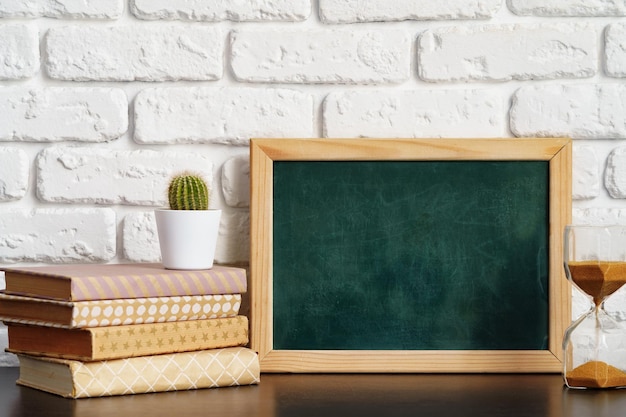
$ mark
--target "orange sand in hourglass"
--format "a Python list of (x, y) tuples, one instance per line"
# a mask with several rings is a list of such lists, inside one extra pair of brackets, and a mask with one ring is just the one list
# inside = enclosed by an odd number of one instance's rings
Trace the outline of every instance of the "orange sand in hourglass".
[(572, 281), (583, 291), (592, 297), (596, 306), (599, 306), (605, 298), (615, 292), (626, 283), (626, 262), (608, 261), (569, 261), (568, 266)]
[[(614, 293), (626, 283), (626, 262), (604, 261), (573, 261), (568, 263), (571, 279), (579, 288), (592, 297), (598, 308), (606, 297)], [(566, 377), (570, 386), (581, 387), (602, 388), (626, 386), (626, 373), (601, 361), (590, 361), (568, 372)]]

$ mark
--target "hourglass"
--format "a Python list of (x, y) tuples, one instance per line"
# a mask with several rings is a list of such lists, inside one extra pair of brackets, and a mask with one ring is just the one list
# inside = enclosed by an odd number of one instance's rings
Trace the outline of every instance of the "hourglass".
[(567, 278), (576, 287), (588, 296), (591, 302), (591, 308), (579, 318), (566, 330), (563, 345), (565, 355), (564, 364), (564, 383), (571, 388), (626, 388), (626, 323), (618, 321), (605, 311), (604, 305), (606, 300), (626, 283), (626, 226), (567, 226), (564, 235), (564, 265)]

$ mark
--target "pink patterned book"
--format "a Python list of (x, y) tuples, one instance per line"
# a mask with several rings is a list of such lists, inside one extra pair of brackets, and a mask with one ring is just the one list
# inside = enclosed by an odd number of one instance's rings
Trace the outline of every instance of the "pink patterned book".
[(69, 301), (78, 301), (195, 295), (224, 294), (240, 294), (247, 291), (246, 270), (238, 267), (215, 265), (212, 269), (200, 270), (173, 270), (163, 268), (161, 264), (135, 263), (137, 264), (74, 264), (34, 267), (1, 268), (5, 273), (6, 293)]

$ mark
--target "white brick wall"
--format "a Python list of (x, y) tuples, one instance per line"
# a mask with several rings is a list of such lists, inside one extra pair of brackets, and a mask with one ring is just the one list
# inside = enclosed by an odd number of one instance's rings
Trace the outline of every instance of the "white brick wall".
[(516, 24), (512, 25), (459, 26), (428, 30), (420, 36), (418, 47), (419, 74), (424, 80), (436, 82), (447, 81), (498, 81), (567, 78), (581, 78), (593, 76), (597, 70), (597, 36), (596, 31), (584, 25), (570, 24), (536, 25)]
[(64, 203), (119, 204), (162, 206), (166, 205), (166, 195), (167, 181), (177, 169), (183, 166), (187, 169), (202, 174), (212, 189), (212, 162), (204, 156), (192, 153), (157, 152), (150, 150), (111, 150), (102, 148), (70, 147), (57, 146), (47, 148), (41, 151), (36, 160), (37, 174), (37, 195), (42, 201)]
[(47, 17), (69, 19), (90, 18), (97, 19), (116, 19), (121, 17), (124, 7), (124, 0), (57, 0), (53, 1), (25, 0), (0, 0), (0, 17), (26, 17), (30, 18), (43, 17)]
[(624, 38), (626, 35), (626, 24), (612, 24), (607, 27), (605, 34), (605, 50), (606, 70), (608, 74), (614, 77), (626, 77), (626, 49), (624, 46)]
[(614, 149), (609, 156), (607, 163), (605, 174), (605, 181), (606, 187), (610, 195), (614, 198), (622, 199), (626, 198), (626, 146), (622, 146)]
[(250, 165), (248, 155), (241, 155), (229, 159), (223, 164), (221, 181), (225, 202), (228, 206), (235, 207), (249, 207), (250, 201)]
[(139, 26), (106, 27), (100, 26), (69, 26), (49, 29), (46, 36), (46, 67), (48, 75), (54, 79), (81, 81), (91, 80), (108, 81), (215, 80), (221, 78), (223, 69), (223, 41), (220, 29), (206, 26), (184, 26), (165, 25), (157, 27), (143, 25)]
[(59, 263), (78, 262), (102, 262), (111, 260), (115, 256), (116, 246), (116, 214), (111, 208), (88, 208), (28, 209), (12, 208), (0, 210), (0, 262), (5, 263), (30, 262)]
[(18, 200), (23, 198), (26, 194), (28, 188), (29, 176), (29, 160), (27, 154), (22, 150), (10, 147), (0, 147), (0, 202), (5, 201)]
[(535, 86), (524, 86), (515, 92), (510, 113), (511, 131), (518, 136), (568, 136), (581, 139), (626, 138), (626, 84), (595, 84), (579, 83), (563, 85), (554, 84)]
[(312, 8), (309, 0), (276, 0), (269, 2), (242, 1), (238, 2), (229, 1), (179, 0), (130, 0), (132, 13), (136, 18), (150, 20), (171, 20), (208, 21), (212, 22), (228, 20), (237, 22), (248, 21), (287, 21), (292, 22), (305, 20), (310, 14)]
[(100, 142), (120, 138), (128, 129), (128, 99), (123, 90), (116, 88), (60, 87), (34, 88), (10, 87), (0, 89), (0, 141), (39, 141), (43, 142), (64, 141)]
[(126, 215), (123, 222), (123, 254), (125, 258), (133, 262), (160, 262), (160, 252), (158, 240), (158, 235), (153, 211), (147, 212), (134, 212)]
[(507, 0), (512, 12), (522, 16), (577, 16), (581, 17), (588, 16), (626, 16), (626, 4), (620, 0)]
[[(211, 179), (214, 206), (224, 209), (216, 258), (220, 263), (249, 260), (249, 167), (247, 146), (249, 137), (477, 137), (572, 136), (575, 142), (572, 174), (574, 223), (626, 223), (626, 54), (623, 40), (626, 30), (626, 7), (622, 0), (396, 0), (289, 0), (238, 2), (193, 0), (0, 0), (0, 265), (78, 262), (143, 262), (160, 260), (152, 209), (165, 203), (164, 184), (169, 173), (191, 167)], [(626, 320), (626, 291), (622, 291), (611, 304), (615, 315)], [(574, 315), (586, 308), (585, 300), (575, 294)], [(0, 327), (0, 351), (6, 334)], [(12, 359), (0, 354), (0, 365)]]
[(504, 131), (504, 121), (501, 117), (503, 106), (502, 95), (495, 90), (420, 90), (403, 91), (357, 90), (330, 93), (324, 100), (323, 118), (324, 124), (324, 136), (331, 137), (439, 137), (445, 136), (460, 137), (488, 137), (501, 136)]
[(235, 145), (246, 145), (250, 137), (310, 137), (314, 135), (313, 120), (313, 96), (296, 90), (280, 89), (238, 88), (220, 89), (205, 87), (182, 87), (180, 88), (147, 88), (138, 93), (135, 101), (134, 110), (135, 127), (134, 138), (138, 143), (151, 144), (196, 143), (227, 143)]
[(39, 50), (39, 42), (37, 29), (34, 25), (14, 24), (3, 24), (0, 20), (0, 58), (0, 80), (22, 79), (30, 77), (34, 75), (38, 72), (40, 55)]
[(409, 32), (394, 30), (327, 29), (323, 30), (292, 31), (280, 30), (234, 30), (231, 35), (231, 63), (234, 75), (238, 80), (248, 82), (293, 83), (393, 83), (405, 81), (409, 78), (410, 67), (411, 38)]
[(473, 19), (487, 19), (493, 17), (502, 5), (502, 0), (480, 0), (476, 1), (456, 0), (439, 1), (423, 0), (396, 0), (392, 2), (387, 0), (319, 0), (319, 10), (321, 20), (326, 23), (339, 23), (372, 22), (380, 21), (384, 22), (408, 20), (442, 20)]
[(578, 200), (589, 199), (593, 199), (599, 196), (601, 186), (600, 181), (601, 168), (599, 159), (593, 146), (581, 145), (575, 145), (573, 148), (573, 165), (577, 168), (572, 179), (572, 198)]

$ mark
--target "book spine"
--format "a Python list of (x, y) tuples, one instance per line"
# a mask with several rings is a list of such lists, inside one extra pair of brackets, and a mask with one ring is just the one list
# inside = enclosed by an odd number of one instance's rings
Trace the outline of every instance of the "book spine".
[(242, 346), (248, 343), (248, 319), (244, 316), (238, 316), (234, 318), (229, 318), (189, 321), (183, 323), (179, 322), (142, 325), (121, 326), (117, 328), (102, 328), (92, 329), (93, 339), (93, 351), (91, 360), (98, 360), (135, 357), (159, 354), (202, 350), (238, 346)]
[[(242, 298), (241, 294), (209, 295), (174, 297), (160, 297), (128, 299), (81, 301), (73, 303), (63, 302), (0, 294), (0, 303), (4, 302), (5, 308), (0, 320), (11, 323), (64, 328), (88, 328), (150, 323), (155, 323), (210, 319), (236, 316), (240, 310)], [(46, 313), (36, 313), (43, 308), (65, 308), (71, 310), (71, 319), (63, 323), (45, 320)], [(32, 318), (23, 318), (11, 314), (10, 302), (16, 303), (20, 302), (26, 306), (32, 306), (27, 310)]]
[[(148, 356), (107, 361), (91, 362), (63, 361), (69, 368), (71, 376), (72, 392), (67, 396), (71, 398), (83, 398), (185, 390), (255, 384), (260, 381), (260, 369), (257, 353), (245, 347), (229, 348), (163, 355)], [(18, 379), (18, 384), (37, 387), (27, 380)]]
[(226, 294), (224, 295), (206, 295), (175, 297), (156, 297), (133, 299), (99, 300), (80, 302), (75, 303), (73, 311), (72, 327), (82, 328), (89, 327), (103, 327), (136, 324), (198, 320), (236, 316), (239, 311), (242, 298), (240, 294)]
[(247, 282), (245, 270), (240, 268), (222, 267), (216, 266), (210, 270), (200, 271), (171, 271), (167, 273), (159, 273), (138, 275), (87, 276), (71, 280), (71, 300), (77, 301), (109, 299), (153, 297), (211, 294), (239, 294), (247, 292)]
[[(55, 329), (50, 327), (9, 325), (9, 345), (7, 351), (32, 355), (88, 361), (106, 360), (220, 348), (242, 346), (248, 344), (248, 319), (244, 315), (230, 318), (199, 320), (184, 322), (160, 323), (84, 329)], [(81, 337), (90, 340), (89, 346), (81, 349), (76, 347)]]

